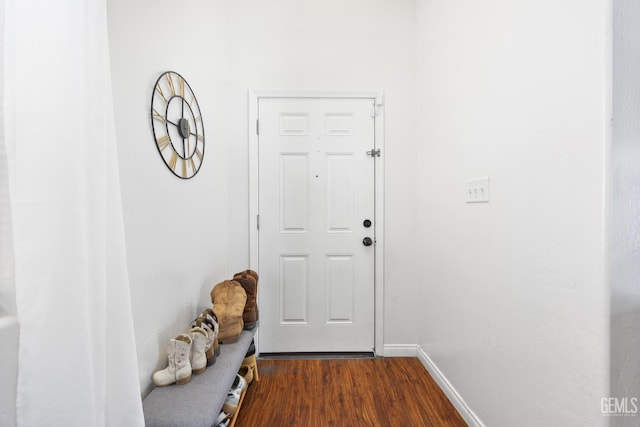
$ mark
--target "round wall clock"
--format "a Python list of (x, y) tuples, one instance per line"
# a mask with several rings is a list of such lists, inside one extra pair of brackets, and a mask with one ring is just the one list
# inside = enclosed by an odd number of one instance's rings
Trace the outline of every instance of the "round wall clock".
[(151, 102), (151, 119), (154, 137), (158, 151), (167, 167), (173, 174), (182, 179), (189, 179), (196, 175), (202, 164), (204, 155), (205, 143), (204, 127), (201, 112), (194, 93), (189, 85), (181, 75), (172, 71), (168, 71), (161, 74), (154, 86)]

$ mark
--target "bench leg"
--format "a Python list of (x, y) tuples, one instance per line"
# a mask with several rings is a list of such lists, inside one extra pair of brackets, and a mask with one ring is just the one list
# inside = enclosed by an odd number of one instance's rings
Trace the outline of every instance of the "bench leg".
[(234, 427), (236, 421), (242, 405), (246, 392), (247, 388), (246, 387), (243, 391), (239, 400), (237, 408), (233, 414), (230, 422), (228, 427)]

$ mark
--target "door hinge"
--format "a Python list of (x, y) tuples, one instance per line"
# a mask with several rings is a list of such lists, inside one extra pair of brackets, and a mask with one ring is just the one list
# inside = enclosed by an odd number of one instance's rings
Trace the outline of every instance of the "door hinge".
[(256, 134), (260, 135), (259, 134), (259, 121), (260, 120), (256, 119)]
[(380, 157), (381, 155), (381, 150), (379, 149), (373, 149), (369, 151), (368, 150), (366, 154), (372, 157)]
[(372, 105), (370, 112), (370, 116), (371, 118), (375, 118), (375, 117), (379, 116), (379, 107), (375, 105), (373, 107)]
[(259, 213), (256, 217), (257, 230), (259, 230), (260, 226), (260, 220)]

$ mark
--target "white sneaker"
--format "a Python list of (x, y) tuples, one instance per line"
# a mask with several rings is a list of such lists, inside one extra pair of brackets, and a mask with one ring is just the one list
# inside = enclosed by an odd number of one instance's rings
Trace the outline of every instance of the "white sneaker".
[(223, 411), (229, 414), (233, 414), (236, 410), (239, 403), (240, 398), (247, 385), (246, 381), (241, 375), (237, 374), (233, 384), (229, 391), (226, 399), (223, 406)]
[(222, 411), (219, 415), (215, 423), (215, 427), (226, 427), (229, 425), (230, 421), (231, 415)]

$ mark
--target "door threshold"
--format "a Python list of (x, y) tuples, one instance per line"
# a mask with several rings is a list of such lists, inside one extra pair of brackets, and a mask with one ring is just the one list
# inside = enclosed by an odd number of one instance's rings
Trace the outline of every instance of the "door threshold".
[(261, 352), (258, 358), (265, 360), (285, 360), (308, 359), (371, 359), (375, 358), (375, 352), (298, 352), (276, 353), (265, 353)]

